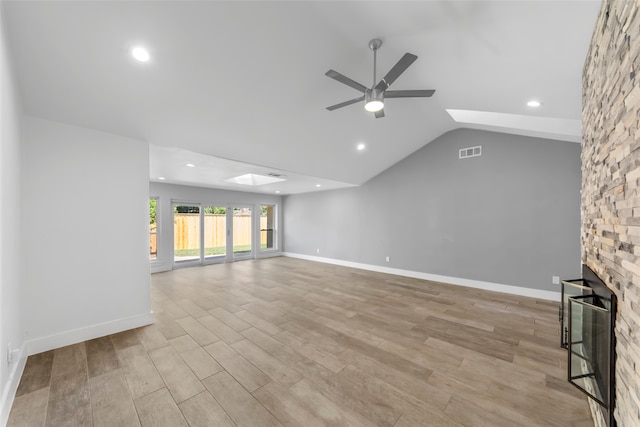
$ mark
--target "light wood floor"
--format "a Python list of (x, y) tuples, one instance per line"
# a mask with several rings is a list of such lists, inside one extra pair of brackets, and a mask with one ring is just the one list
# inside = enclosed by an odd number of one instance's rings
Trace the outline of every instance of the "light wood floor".
[(592, 426), (586, 398), (566, 381), (566, 352), (559, 348), (557, 303), (287, 258), (275, 258), (177, 270), (152, 276), (152, 300), (157, 322), (153, 325), (34, 355), (28, 359), (9, 420), (9, 426), (71, 425), (120, 426), (332, 426)]

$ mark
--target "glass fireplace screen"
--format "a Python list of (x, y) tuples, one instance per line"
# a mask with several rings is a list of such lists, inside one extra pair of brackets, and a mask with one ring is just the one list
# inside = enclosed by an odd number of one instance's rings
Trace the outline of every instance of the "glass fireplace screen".
[(562, 294), (560, 308), (559, 318), (561, 325), (561, 331), (560, 335), (561, 341), (561, 346), (564, 348), (568, 348), (569, 342), (569, 299), (573, 297), (585, 295), (590, 295), (593, 293), (592, 288), (587, 285), (584, 279), (577, 279), (573, 280), (562, 280)]
[(595, 295), (581, 295), (568, 298), (569, 338), (569, 381), (605, 407), (609, 408), (609, 399), (611, 375), (611, 320), (610, 301)]

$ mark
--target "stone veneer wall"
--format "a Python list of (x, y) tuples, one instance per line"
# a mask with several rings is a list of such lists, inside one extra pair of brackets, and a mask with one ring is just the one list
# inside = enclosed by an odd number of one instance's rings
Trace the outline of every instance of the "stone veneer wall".
[[(618, 296), (618, 308), (615, 332), (616, 338), (616, 408), (614, 413), (618, 426), (640, 426), (640, 123), (640, 0), (604, 0), (601, 9), (583, 71), (582, 212), (582, 259)], [(603, 424), (599, 406), (590, 402), (596, 425)]]

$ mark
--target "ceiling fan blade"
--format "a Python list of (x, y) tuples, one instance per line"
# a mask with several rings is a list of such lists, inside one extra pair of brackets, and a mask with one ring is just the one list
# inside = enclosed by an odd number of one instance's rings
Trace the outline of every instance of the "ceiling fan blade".
[(326, 107), (327, 110), (332, 111), (336, 109), (350, 105), (364, 100), (365, 96), (363, 96), (347, 101), (328, 107)]
[(417, 58), (417, 56), (409, 53), (405, 53), (405, 54), (393, 67), (385, 76), (374, 88), (380, 90), (385, 90), (407, 69)]
[(375, 118), (380, 118), (385, 117), (384, 110), (385, 109), (381, 109), (381, 110), (375, 112), (374, 115), (375, 113)]
[(399, 91), (387, 91), (383, 94), (385, 98), (399, 98), (420, 97), (431, 97), (435, 92), (435, 90), (401, 90)]
[(365, 86), (347, 77), (340, 73), (333, 70), (329, 70), (325, 75), (329, 77), (355, 89), (363, 93), (365, 93), (367, 89)]

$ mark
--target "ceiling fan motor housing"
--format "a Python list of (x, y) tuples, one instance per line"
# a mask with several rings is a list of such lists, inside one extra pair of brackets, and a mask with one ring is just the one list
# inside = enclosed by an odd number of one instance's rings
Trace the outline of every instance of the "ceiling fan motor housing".
[(368, 89), (365, 94), (365, 100), (367, 103), (374, 100), (383, 101), (384, 99), (384, 91), (382, 90), (377, 89), (373, 88), (374, 89)]

